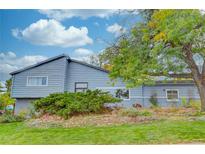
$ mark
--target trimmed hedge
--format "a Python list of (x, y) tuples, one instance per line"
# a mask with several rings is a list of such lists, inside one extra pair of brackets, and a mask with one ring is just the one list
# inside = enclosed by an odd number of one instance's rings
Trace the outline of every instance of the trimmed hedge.
[(95, 90), (93, 91), (89, 90), (85, 91), (87, 92), (68, 93), (70, 92), (61, 93), (57, 93), (51, 94), (48, 96), (44, 98), (42, 98), (33, 102), (35, 110), (38, 112), (46, 113), (51, 114), (55, 114), (63, 117), (66, 118), (75, 114), (88, 113), (100, 113), (104, 108), (104, 104), (107, 103), (116, 103), (121, 101), (121, 99), (115, 98), (107, 92), (103, 92), (100, 90)]

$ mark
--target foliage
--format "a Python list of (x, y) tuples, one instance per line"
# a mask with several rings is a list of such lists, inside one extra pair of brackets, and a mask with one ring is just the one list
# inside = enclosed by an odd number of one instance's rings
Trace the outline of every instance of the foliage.
[(101, 67), (102, 65), (101, 59), (100, 59), (98, 54), (93, 54), (88, 57), (89, 58), (88, 61), (89, 63), (95, 66)]
[(10, 112), (7, 112), (3, 114), (0, 118), (0, 123), (7, 123), (16, 122), (20, 122), (25, 120), (25, 117), (21, 115), (15, 115)]
[(4, 92), (3, 90), (4, 86), (3, 88), (1, 81), (0, 83), (0, 93), (3, 92)]
[(188, 102), (186, 97), (182, 97), (181, 99), (182, 107), (187, 107), (188, 106)]
[(154, 9), (142, 9), (144, 10), (139, 10), (139, 14), (147, 21), (150, 21), (152, 16), (154, 13), (154, 11), (158, 11)]
[(191, 108), (199, 110), (201, 108), (201, 104), (200, 101), (196, 100), (190, 100), (189, 103), (188, 107), (192, 107)]
[[(108, 48), (104, 54), (107, 55), (114, 52), (114, 56), (110, 56), (109, 61), (112, 66), (110, 76), (113, 81), (120, 77), (126, 83), (128, 87), (133, 87), (145, 84), (154, 84), (158, 76), (162, 76), (166, 79), (171, 78), (192, 78), (195, 82), (198, 88), (201, 99), (203, 99), (205, 85), (202, 81), (205, 74), (205, 66), (203, 71), (200, 71), (195, 60), (197, 56), (203, 63), (205, 56), (205, 41), (204, 37), (205, 31), (205, 15), (200, 12), (200, 10), (155, 10), (152, 14), (149, 20), (147, 20), (137, 23), (135, 27), (131, 29), (131, 33), (126, 37), (121, 38), (117, 43), (117, 45)], [(202, 105), (200, 109), (205, 110), (205, 100), (201, 100)]]
[(11, 91), (12, 81), (11, 77), (10, 79), (6, 80), (5, 86), (7, 90), (7, 93), (10, 93)]
[(68, 93), (59, 93), (51, 94), (47, 97), (37, 100), (33, 102), (35, 110), (43, 112), (43, 113), (56, 114), (65, 118), (69, 118), (67, 117), (75, 114), (88, 113), (97, 113), (101, 112), (104, 108), (104, 104), (107, 103), (113, 103), (120, 102), (121, 100), (117, 98), (113, 98), (108, 92), (103, 92), (99, 90), (93, 90), (95, 91), (87, 90), (86, 92)]
[(10, 94), (8, 93), (2, 93), (4, 94), (0, 94), (0, 108), (5, 109), (6, 106), (9, 105), (13, 105), (15, 102), (15, 100), (11, 98), (10, 99)]
[(151, 84), (156, 80), (156, 76), (169, 76), (169, 72), (176, 73), (184, 73), (185, 68), (189, 70), (187, 57), (184, 50), (185, 46), (190, 43), (193, 44), (192, 49), (192, 54), (197, 53), (201, 55), (204, 51), (204, 47), (201, 45), (205, 43), (201, 38), (205, 30), (205, 25), (204, 18), (201, 14), (199, 10), (158, 10), (160, 11), (155, 11), (150, 20), (144, 23), (139, 23), (131, 30), (131, 34), (129, 37), (121, 39), (118, 44), (118, 47), (111, 47), (104, 51), (115, 52), (114, 56), (110, 56), (110, 60), (112, 67), (110, 78), (114, 79), (120, 77), (126, 82), (128, 86), (136, 86), (140, 85), (144, 83)]
[(122, 109), (119, 111), (120, 115), (125, 116), (131, 117), (142, 116), (151, 116), (152, 114), (152, 113), (146, 110), (139, 110), (135, 108), (128, 108), (126, 109)]
[(157, 94), (155, 93), (152, 95), (151, 96), (149, 100), (152, 105), (152, 107), (158, 107), (158, 105)]
[(104, 64), (103, 63), (102, 68), (108, 71), (111, 71), (112, 67), (112, 65), (108, 64)]
[(204, 116), (205, 114), (205, 112), (198, 111), (193, 114), (191, 115), (199, 117), (201, 116)]

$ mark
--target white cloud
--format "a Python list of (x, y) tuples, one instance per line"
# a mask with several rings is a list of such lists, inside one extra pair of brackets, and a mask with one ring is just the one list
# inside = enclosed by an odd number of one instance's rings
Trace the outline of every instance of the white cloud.
[(120, 10), (111, 10), (105, 9), (107, 10), (99, 9), (74, 9), (66, 10), (60, 9), (62, 10), (39, 10), (39, 13), (46, 15), (49, 18), (55, 19), (60, 21), (62, 20), (69, 19), (74, 17), (78, 17), (82, 19), (86, 19), (90, 17), (109, 18), (107, 17), (109, 17), (120, 12)]
[(99, 54), (101, 53), (105, 50), (103, 49), (97, 52), (95, 52), (91, 50), (83, 48), (79, 48), (74, 51), (74, 55), (71, 57), (74, 59), (86, 62), (87, 63), (94, 65), (99, 66), (100, 62), (99, 61), (98, 53)]
[(75, 50), (75, 54), (79, 56), (85, 56), (93, 54), (93, 51), (88, 49), (80, 48), (79, 48)]
[(64, 27), (62, 24), (55, 20), (54, 19), (50, 20), (45, 20), (41, 19), (35, 23), (33, 23), (29, 26), (23, 30), (15, 29), (12, 30), (12, 32), (13, 36), (19, 39), (22, 39), (29, 42), (33, 44), (45, 46), (50, 46), (69, 47), (75, 47), (82, 46), (93, 43), (93, 41), (88, 35), (88, 29), (85, 27), (77, 28), (73, 26), (71, 26), (68, 28)]
[(106, 30), (111, 33), (112, 33), (117, 37), (121, 35), (126, 32), (126, 28), (125, 28), (120, 25), (116, 23), (115, 23), (112, 25), (108, 26)]
[(77, 48), (79, 49), (75, 49), (74, 52), (73, 57), (72, 58), (82, 61), (86, 61), (87, 62), (88, 61), (90, 56), (96, 54), (91, 50), (83, 48)]
[(0, 81), (4, 81), (10, 77), (9, 74), (11, 72), (24, 67), (34, 64), (43, 60), (47, 59), (47, 57), (39, 55), (27, 56), (19, 57), (18, 58), (14, 52), (0, 52)]

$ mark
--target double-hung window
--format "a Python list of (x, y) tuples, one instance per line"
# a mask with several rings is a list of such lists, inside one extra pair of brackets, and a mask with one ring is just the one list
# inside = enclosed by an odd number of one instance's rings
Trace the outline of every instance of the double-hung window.
[(46, 76), (28, 76), (27, 79), (27, 86), (47, 86), (48, 84), (48, 77)]
[(88, 83), (86, 82), (75, 82), (75, 92), (85, 92), (88, 88)]
[(167, 89), (166, 91), (167, 101), (178, 101), (179, 99), (179, 91), (174, 89)]

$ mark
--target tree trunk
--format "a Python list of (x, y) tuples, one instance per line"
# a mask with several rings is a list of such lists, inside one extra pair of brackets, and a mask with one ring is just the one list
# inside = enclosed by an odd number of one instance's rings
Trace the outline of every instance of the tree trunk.
[(201, 84), (197, 86), (198, 89), (201, 102), (201, 112), (205, 112), (205, 84)]

